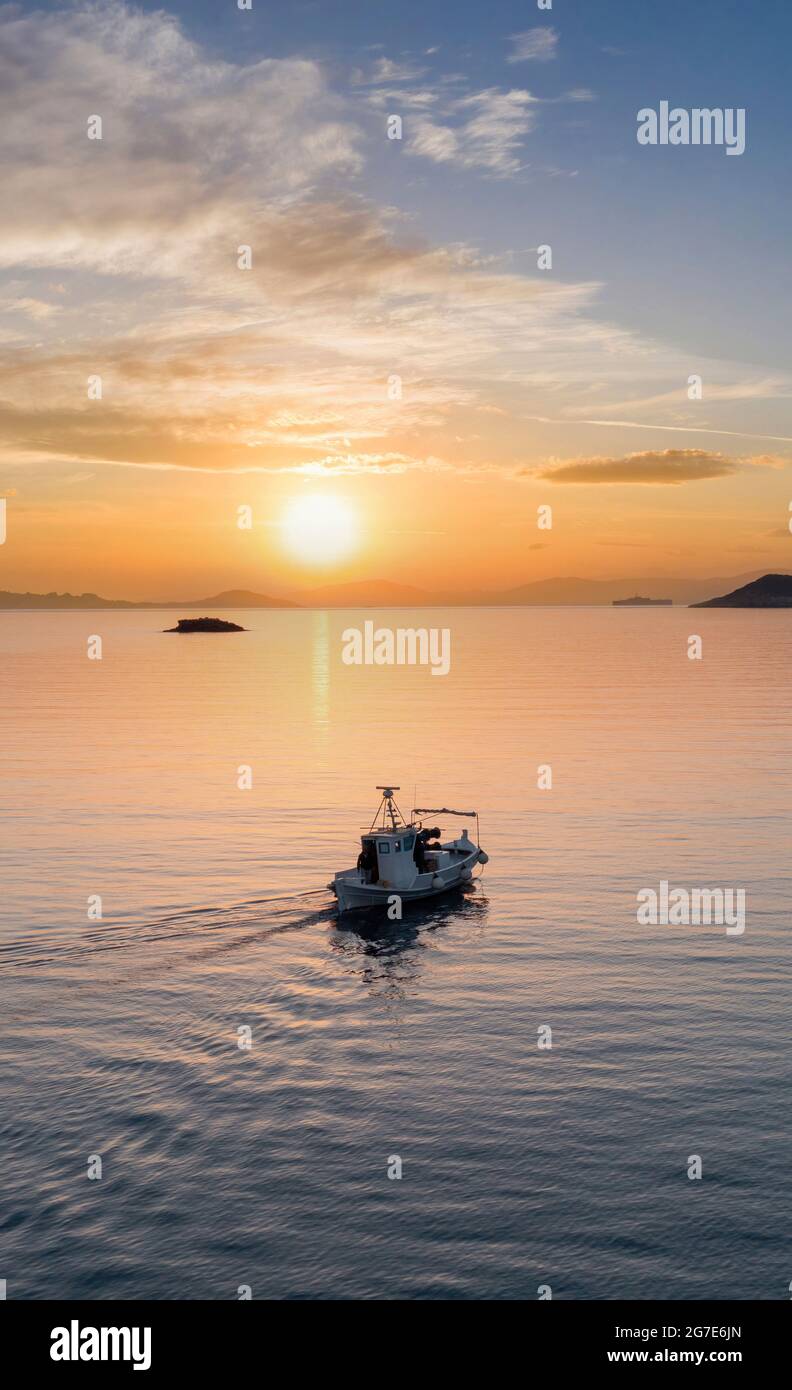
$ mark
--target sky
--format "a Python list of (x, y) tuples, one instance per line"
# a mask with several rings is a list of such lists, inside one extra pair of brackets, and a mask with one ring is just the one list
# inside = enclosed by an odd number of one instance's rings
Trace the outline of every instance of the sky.
[[(164, 4), (79, 3), (0, 5), (0, 496), (6, 499), (6, 541), (0, 548), (0, 588), (156, 599), (242, 587), (275, 594), (372, 577), (447, 589), (500, 589), (554, 576), (719, 576), (790, 568), (791, 473), (789, 52), (792, 10), (779, 0), (758, 7), (711, 0), (527, 0), (319, 3), (219, 0)], [(672, 107), (745, 110), (745, 152), (731, 156), (724, 145), (642, 145), (637, 138), (639, 111)]]

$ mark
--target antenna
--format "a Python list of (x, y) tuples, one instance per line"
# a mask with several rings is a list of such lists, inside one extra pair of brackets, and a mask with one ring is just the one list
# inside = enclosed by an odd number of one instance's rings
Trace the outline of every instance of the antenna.
[(400, 827), (407, 825), (393, 798), (393, 793), (401, 788), (397, 786), (377, 786), (376, 790), (380, 790), (383, 794), (376, 814), (370, 830), (373, 830), (381, 810), (382, 812), (382, 829), (386, 829), (386, 816), (389, 814), (393, 831), (397, 831)]

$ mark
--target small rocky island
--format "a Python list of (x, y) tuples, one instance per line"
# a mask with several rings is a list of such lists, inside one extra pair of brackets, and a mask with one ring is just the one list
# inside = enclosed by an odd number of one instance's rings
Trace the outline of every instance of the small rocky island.
[(699, 608), (710, 607), (745, 608), (792, 608), (792, 576), (785, 574), (767, 574), (747, 584), (728, 594), (692, 605)]
[(178, 619), (178, 625), (174, 628), (163, 630), (167, 632), (187, 633), (204, 632), (241, 632), (247, 630), (237, 624), (216, 618), (206, 617), (199, 618)]

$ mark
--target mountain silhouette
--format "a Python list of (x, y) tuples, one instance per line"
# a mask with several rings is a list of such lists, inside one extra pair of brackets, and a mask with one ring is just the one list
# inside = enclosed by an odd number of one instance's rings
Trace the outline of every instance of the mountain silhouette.
[(783, 608), (792, 607), (792, 575), (770, 573), (763, 576), (727, 594), (693, 605), (697, 607), (762, 608)]
[[(322, 585), (296, 592), (291, 597), (273, 596), (244, 589), (229, 589), (206, 598), (135, 602), (127, 599), (106, 599), (94, 593), (20, 593), (0, 590), (0, 609), (258, 609), (427, 607), (456, 606), (610, 605), (612, 601), (639, 593), (651, 598), (670, 598), (677, 604), (697, 606), (785, 606), (783, 584), (790, 582), (790, 577), (753, 571), (735, 576), (703, 579), (631, 576), (622, 579), (594, 580), (581, 577), (559, 577), (532, 581), (509, 589), (460, 591), (430, 590), (395, 581), (376, 579)], [(748, 593), (746, 603), (738, 602), (734, 594)], [(722, 599), (709, 599), (717, 590), (725, 591)], [(753, 583), (763, 586), (753, 591)]]

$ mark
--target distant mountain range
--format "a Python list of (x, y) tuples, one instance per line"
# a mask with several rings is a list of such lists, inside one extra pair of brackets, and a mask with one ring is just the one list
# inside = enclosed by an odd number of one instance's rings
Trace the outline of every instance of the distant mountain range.
[[(783, 606), (778, 603), (737, 603), (734, 593), (749, 589), (755, 581), (781, 580), (792, 584), (792, 576), (774, 576), (755, 571), (735, 576), (703, 579), (672, 579), (640, 576), (619, 580), (591, 580), (575, 576), (534, 581), (506, 590), (481, 590), (464, 593), (433, 592), (410, 585), (384, 580), (371, 580), (321, 586), (296, 593), (293, 598), (276, 597), (236, 588), (206, 598), (153, 602), (103, 598), (93, 593), (74, 595), (67, 593), (32, 594), (0, 591), (0, 609), (253, 609), (338, 608), (468, 606), (600, 605), (638, 593), (648, 598), (669, 598), (679, 605), (710, 606)], [(719, 592), (727, 591), (723, 599), (711, 598)]]
[(245, 590), (228, 590), (209, 598), (159, 602), (107, 599), (92, 593), (77, 595), (53, 592), (42, 595), (31, 593), (17, 593), (0, 590), (0, 609), (166, 609), (199, 608), (273, 608), (295, 609), (301, 606), (287, 599), (275, 598)]
[(767, 574), (725, 595), (692, 605), (698, 607), (757, 608), (792, 608), (792, 576), (783, 574)]

